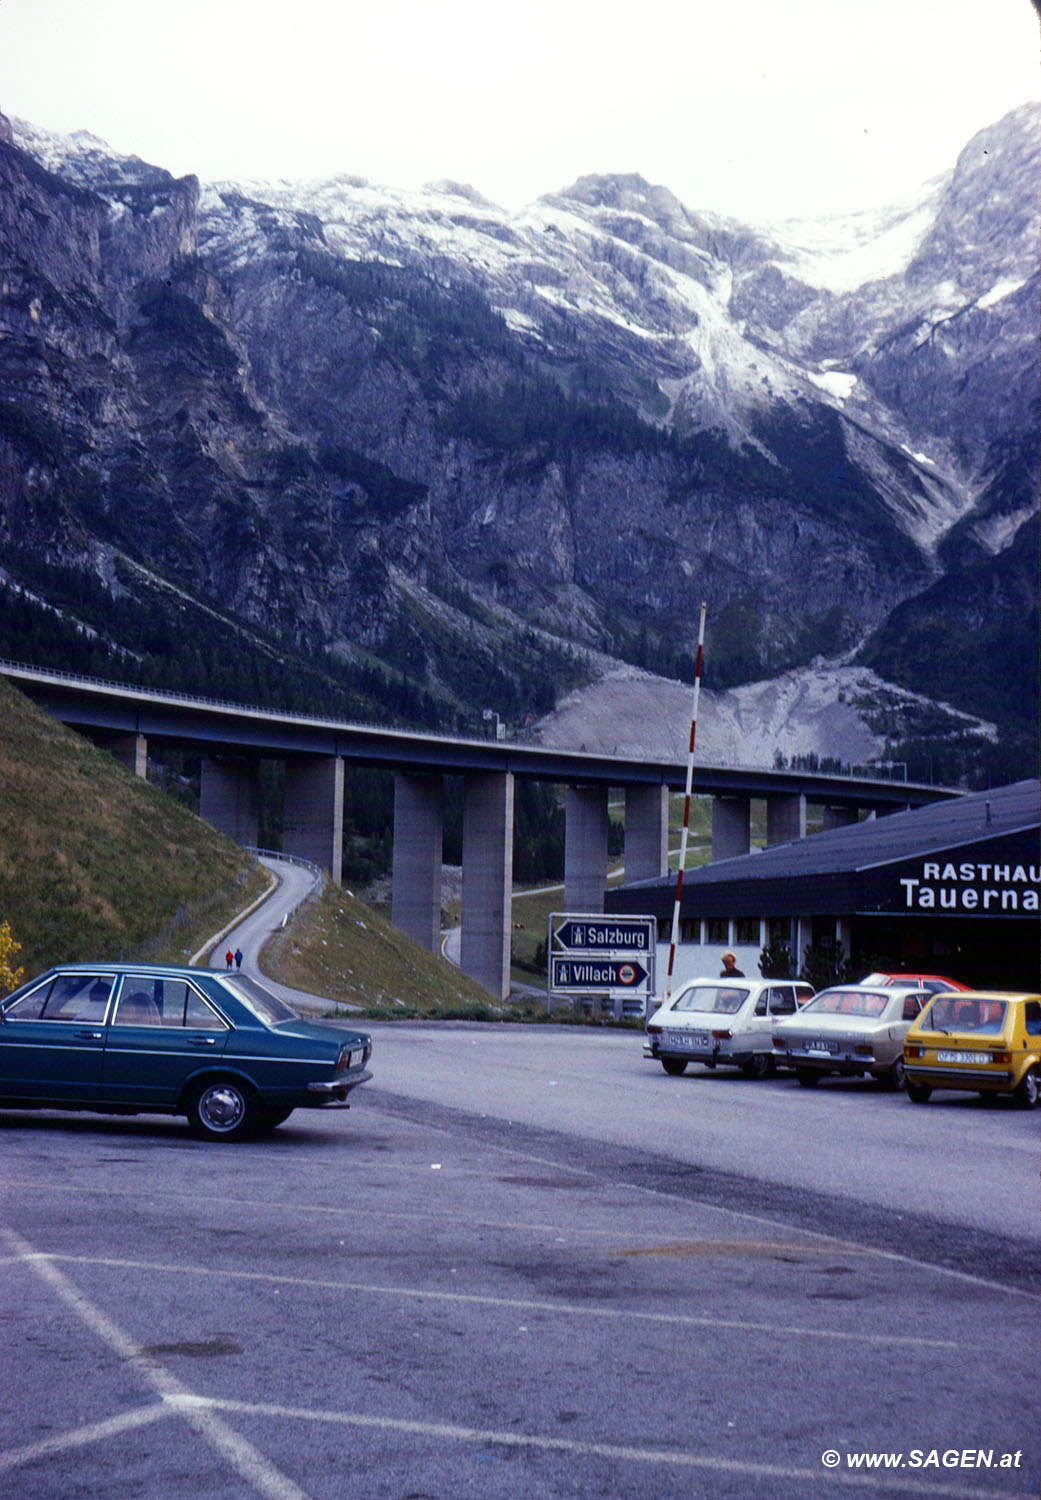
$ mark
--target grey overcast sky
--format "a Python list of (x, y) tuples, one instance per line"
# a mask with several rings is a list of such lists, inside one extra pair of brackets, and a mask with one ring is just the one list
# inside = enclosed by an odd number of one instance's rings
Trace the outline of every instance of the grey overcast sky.
[(120, 152), (208, 180), (306, 179), (345, 172), (398, 188), (443, 178), (467, 182), (504, 207), (517, 208), (590, 172), (639, 172), (695, 207), (755, 221), (876, 206), (897, 199), (950, 166), (973, 133), (1040, 93), (1038, 19), (1030, 0), (874, 0), (867, 6), (834, 0), (646, 0), (519, 0), (498, 7), (485, 0), (164, 0), (0, 0), (0, 110), (56, 132), (88, 129)]

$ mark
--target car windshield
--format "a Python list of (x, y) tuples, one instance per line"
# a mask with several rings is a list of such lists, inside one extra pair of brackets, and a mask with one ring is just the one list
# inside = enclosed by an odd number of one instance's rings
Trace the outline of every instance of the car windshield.
[(722, 1014), (735, 1014), (747, 998), (750, 992), (748, 988), (734, 988), (711, 985), (694, 985), (683, 990), (674, 1000), (671, 1009), (677, 1012), (695, 1011)]
[(298, 1013), (285, 1002), (270, 992), (251, 977), (238, 972), (230, 975), (221, 975), (220, 982), (229, 988), (242, 1003), (262, 1022), (271, 1025), (300, 1019)]
[(934, 1000), (924, 1024), (925, 1029), (946, 1032), (969, 1032), (999, 1034), (1003, 1030), (1007, 1006), (1004, 1001), (969, 999), (952, 995), (943, 995)]
[(894, 998), (892, 994), (855, 988), (829, 990), (820, 994), (802, 1008), (802, 1015), (812, 1012), (819, 1014), (837, 1014), (866, 1017), (880, 1017)]

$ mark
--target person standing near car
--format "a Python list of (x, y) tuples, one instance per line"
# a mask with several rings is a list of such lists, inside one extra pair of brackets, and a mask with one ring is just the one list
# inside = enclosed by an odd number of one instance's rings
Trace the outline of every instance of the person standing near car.
[(744, 973), (736, 967), (736, 956), (732, 951), (728, 951), (723, 954), (721, 959), (723, 966), (720, 977), (733, 978), (745, 978)]

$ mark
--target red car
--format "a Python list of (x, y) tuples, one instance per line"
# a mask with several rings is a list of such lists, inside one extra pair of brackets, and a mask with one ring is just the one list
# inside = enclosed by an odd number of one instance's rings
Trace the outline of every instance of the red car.
[(859, 984), (877, 986), (911, 986), (925, 989), (931, 994), (947, 991), (963, 992), (970, 990), (969, 986), (945, 977), (931, 974), (880, 973), (876, 972), (865, 977)]

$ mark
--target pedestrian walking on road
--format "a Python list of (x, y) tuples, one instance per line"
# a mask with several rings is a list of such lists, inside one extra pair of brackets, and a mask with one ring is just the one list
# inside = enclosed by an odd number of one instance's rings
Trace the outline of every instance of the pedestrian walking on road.
[(241, 969), (243, 958), (242, 950), (237, 948), (234, 955), (234, 961), (237, 969)]
[(229, 948), (226, 952), (225, 956), (227, 969), (231, 969), (234, 958), (233, 952)]

